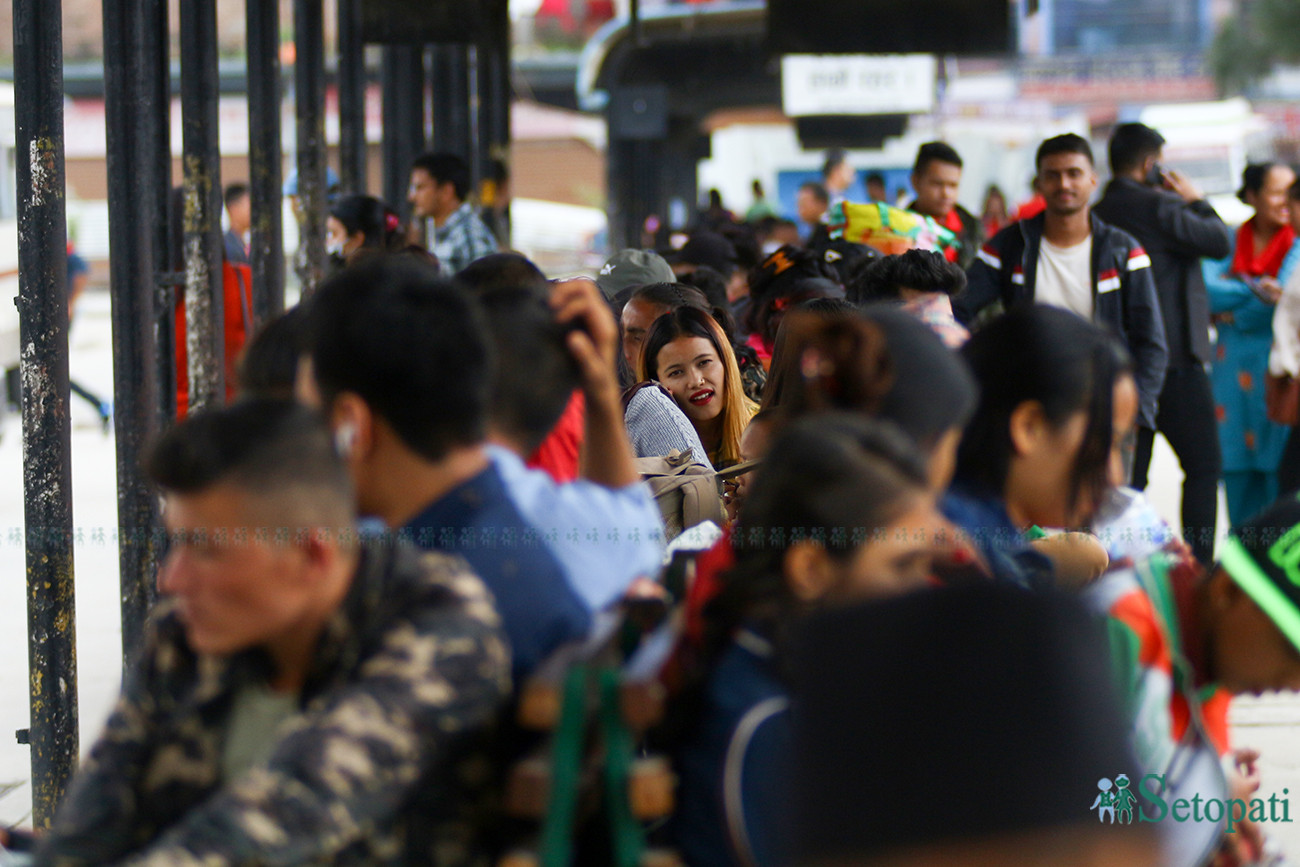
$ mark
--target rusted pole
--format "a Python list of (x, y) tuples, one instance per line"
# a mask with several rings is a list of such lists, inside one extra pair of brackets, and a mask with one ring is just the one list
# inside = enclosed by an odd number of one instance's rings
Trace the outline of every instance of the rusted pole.
[(303, 297), (309, 296), (323, 277), (325, 262), (326, 172), (324, 121), (324, 47), (323, 0), (294, 0), (295, 71), (295, 90), (297, 137), (298, 193), (304, 216), (301, 225), (306, 241), (307, 263), (307, 279), (302, 288)]
[(250, 151), (251, 259), (254, 320), (260, 324), (284, 310), (285, 270), (282, 206), (281, 71), (279, 56), (279, 10), (277, 0), (247, 0), (247, 53)]
[(142, 473), (143, 453), (158, 429), (159, 375), (155, 329), (155, 276), (166, 260), (166, 250), (155, 249), (155, 226), (167, 216), (158, 212), (170, 179), (158, 172), (157, 149), (167, 144), (168, 134), (156, 103), (158, 90), (150, 77), (160, 74), (157, 53), (166, 51), (166, 44), (154, 45), (147, 38), (147, 25), (154, 11), (149, 8), (161, 0), (103, 0), (111, 296), (112, 306), (115, 434), (118, 488), (119, 558), (124, 659), (129, 659), (143, 630), (152, 598), (158, 560), (156, 495)]
[(15, 120), (19, 249), (19, 293), (28, 611), (33, 822), (38, 827), (47, 827), (75, 767), (78, 751), (78, 732), (70, 446), (66, 227), (65, 196), (61, 0), (13, 0)]
[(216, 0), (185, 0), (180, 6), (181, 88), (184, 178), (183, 197), (186, 350), (188, 374), (188, 406), (189, 412), (224, 401), (224, 319), (222, 286), (221, 189), (218, 137), (218, 85)]

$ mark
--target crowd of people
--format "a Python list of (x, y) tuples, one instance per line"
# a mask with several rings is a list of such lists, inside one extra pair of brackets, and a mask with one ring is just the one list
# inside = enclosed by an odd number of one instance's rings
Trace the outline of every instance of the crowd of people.
[[(1278, 421), (1280, 397), (1300, 373), (1299, 185), (1286, 165), (1251, 165), (1240, 193), (1256, 214), (1233, 236), (1187, 177), (1160, 164), (1163, 139), (1147, 126), (1122, 124), (1109, 142), (1111, 181), (1094, 207), (1098, 176), (1088, 141), (1070, 134), (1043, 141), (1035, 160), (1041, 213), (979, 219), (957, 205), (963, 161), (948, 142), (920, 147), (907, 206), (951, 233), (945, 248), (880, 255), (827, 219), (854, 177), (843, 152), (829, 155), (824, 183), (800, 189), (801, 228), (779, 218), (761, 192), (743, 222), (715, 202), (680, 250), (618, 250), (594, 278), (549, 278), (522, 254), (502, 252), (468, 200), (468, 172), (456, 157), (428, 154), (412, 166), (410, 203), (429, 231), (422, 247), (384, 202), (360, 194), (334, 199), (327, 230), (336, 272), (298, 306), (263, 327), (241, 352), (230, 405), (188, 414), (156, 443), (147, 467), (162, 496), (170, 546), (157, 579), (162, 598), (113, 714), (32, 856), (37, 864), (487, 864), (503, 856), (502, 778), (519, 742), (508, 708), (549, 657), (586, 638), (631, 597), (658, 596), (674, 609), (674, 649), (660, 676), (667, 712), (643, 746), (669, 754), (678, 783), (671, 818), (648, 831), (689, 865), (1280, 864), (1267, 826), (1282, 819), (1260, 783), (1254, 752), (1231, 743), (1227, 711), (1234, 695), (1300, 687), (1300, 438)], [(642, 460), (666, 458), (706, 476), (718, 519), (671, 540), (664, 530), (673, 488), (651, 489)], [(1186, 473), (1180, 535), (1143, 498), (1155, 432), (1169, 439)], [(678, 597), (658, 580), (666, 562), (687, 555), (693, 565)], [(1218, 481), (1226, 482), (1231, 535), (1215, 537)]]

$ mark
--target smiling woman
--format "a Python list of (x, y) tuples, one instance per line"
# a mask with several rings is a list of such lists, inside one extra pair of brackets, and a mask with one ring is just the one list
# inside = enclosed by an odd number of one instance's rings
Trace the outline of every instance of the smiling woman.
[(739, 462), (741, 436), (748, 421), (759, 408), (744, 395), (735, 355), (720, 326), (707, 312), (690, 307), (682, 307), (655, 320), (648, 330), (639, 360), (638, 380), (656, 380), (667, 389), (696, 429), (714, 467), (722, 470)]

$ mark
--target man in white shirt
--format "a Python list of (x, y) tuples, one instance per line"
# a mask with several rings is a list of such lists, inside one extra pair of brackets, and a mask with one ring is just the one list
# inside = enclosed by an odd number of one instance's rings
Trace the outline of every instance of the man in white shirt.
[(1044, 141), (1037, 152), (1035, 190), (1045, 198), (1045, 212), (1004, 228), (986, 244), (969, 270), (967, 290), (954, 300), (954, 313), (966, 325), (994, 312), (996, 304), (1007, 310), (1020, 303), (1038, 303), (1064, 307), (1114, 333), (1126, 344), (1133, 360), (1140, 401), (1138, 425), (1154, 431), (1156, 410), (1168, 359), (1164, 329), (1148, 255), (1134, 237), (1098, 219), (1088, 204), (1098, 184), (1090, 145), (1079, 135), (1065, 134)]

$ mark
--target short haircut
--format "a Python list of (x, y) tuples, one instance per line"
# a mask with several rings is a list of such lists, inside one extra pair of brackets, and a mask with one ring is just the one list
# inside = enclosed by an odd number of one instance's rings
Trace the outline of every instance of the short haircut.
[(859, 304), (900, 297), (900, 289), (909, 288), (924, 292), (941, 292), (950, 296), (958, 294), (965, 288), (967, 281), (966, 274), (958, 265), (948, 262), (943, 254), (935, 251), (909, 250), (902, 254), (874, 258), (855, 272), (846, 289), (846, 296), (850, 302)]
[(247, 184), (240, 182), (237, 182), (227, 185), (224, 191), (223, 200), (225, 206), (229, 207), (240, 199), (249, 195), (250, 191)]
[(412, 170), (422, 169), (438, 184), (449, 183), (453, 185), (457, 198), (463, 201), (467, 197), (471, 183), (470, 170), (466, 161), (456, 154), (444, 152), (440, 153), (427, 153), (416, 158), (412, 164)]
[(1149, 157), (1158, 155), (1166, 141), (1157, 131), (1141, 123), (1126, 123), (1118, 126), (1112, 135), (1108, 148), (1109, 163), (1113, 174), (1125, 173), (1141, 167), (1144, 161)]
[(184, 495), (201, 494), (220, 484), (227, 484), (261, 499), (276, 501), (275, 519), (303, 526), (303, 522), (322, 523), (342, 529), (354, 522), (354, 495), (348, 471), (335, 450), (332, 438), (320, 414), (290, 400), (252, 399), (224, 407), (202, 410), (187, 417), (159, 439), (146, 460), (147, 476), (166, 493)]
[(518, 253), (510, 252), (500, 252), (487, 255), (475, 260), (455, 275), (456, 282), (473, 292), (482, 293), (497, 289), (512, 288), (528, 289), (542, 298), (549, 295), (549, 284), (543, 272), (528, 258)]
[(1048, 157), (1063, 154), (1073, 153), (1083, 155), (1088, 161), (1090, 165), (1095, 165), (1092, 149), (1086, 139), (1076, 133), (1066, 133), (1046, 139), (1041, 143), (1036, 153), (1035, 162), (1036, 170), (1040, 168), (1043, 160)]
[(877, 184), (884, 188), (885, 184), (883, 175), (877, 172), (871, 172), (866, 176), (865, 183), (868, 185)]
[(492, 354), (481, 312), (469, 293), (439, 275), (432, 266), (410, 257), (372, 257), (348, 268), (323, 283), (307, 304), (306, 346), (313, 363), (316, 381), (327, 407), (344, 391), (356, 394), (391, 427), (405, 445), (427, 460), (440, 461), (450, 449), (483, 441), (492, 374)]
[(492, 383), (490, 417), (495, 428), (521, 445), (526, 453), (534, 451), (549, 434), (562, 415), (573, 393), (581, 384), (578, 367), (566, 345), (567, 334), (572, 330), (559, 324), (546, 301), (525, 287), (491, 289), (480, 297), (498, 361)]
[(822, 172), (823, 179), (827, 177), (840, 165), (847, 161), (847, 153), (844, 149), (838, 148), (833, 148), (826, 151)]
[(240, 397), (292, 399), (294, 391), (299, 359), (303, 351), (304, 314), (301, 306), (295, 306), (267, 322), (245, 346), (236, 369)]
[(815, 181), (807, 181), (799, 185), (799, 190), (802, 191), (808, 190), (819, 201), (825, 204), (829, 204), (829, 193), (824, 185)]
[(953, 165), (959, 168), (963, 166), (963, 160), (954, 148), (945, 142), (939, 141), (931, 141), (923, 144), (919, 147), (912, 171), (914, 175), (923, 175), (931, 162), (937, 161)]

